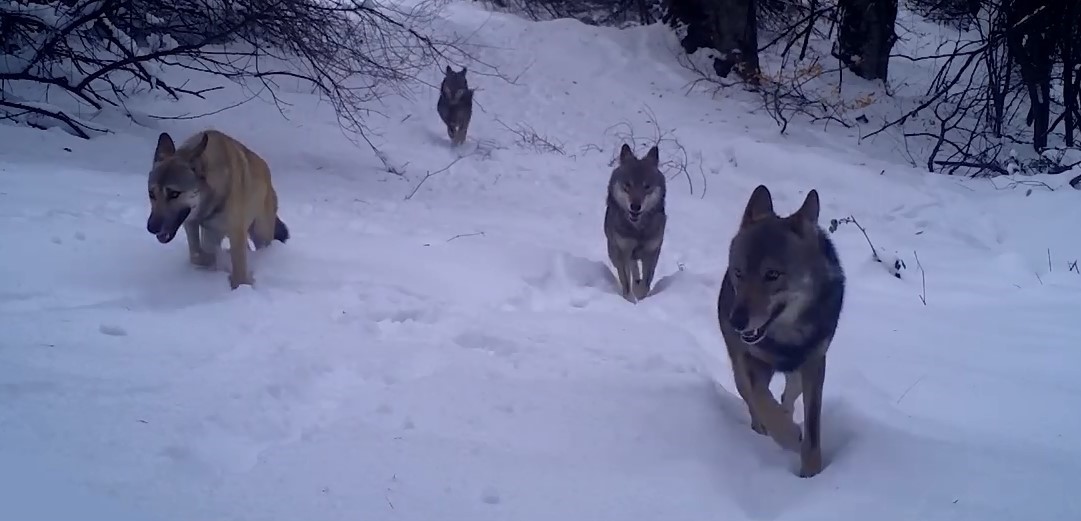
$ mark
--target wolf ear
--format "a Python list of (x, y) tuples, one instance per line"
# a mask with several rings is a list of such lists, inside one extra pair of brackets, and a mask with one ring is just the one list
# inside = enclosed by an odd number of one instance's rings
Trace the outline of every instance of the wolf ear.
[(626, 162), (637, 159), (635, 156), (633, 151), (628, 144), (624, 143), (620, 150), (619, 160), (620, 164), (626, 163)]
[(802, 205), (790, 218), (799, 226), (817, 226), (820, 211), (820, 200), (816, 189), (811, 189), (808, 193)]
[(449, 76), (453, 74), (453, 71), (450, 65), (448, 64), (445, 69), (445, 75)]
[(464, 65), (458, 75), (465, 76), (467, 69)]
[(204, 132), (199, 142), (192, 150), (190, 154), (192, 158), (196, 158), (202, 155), (205, 151), (207, 147), (209, 139), (209, 134)]
[(654, 168), (658, 167), (659, 163), (659, 148), (655, 145), (649, 150), (644, 158), (643, 158), (650, 166)]
[(761, 219), (775, 215), (771, 194), (766, 186), (760, 185), (752, 192), (744, 212), (741, 226), (745, 226)]
[(175, 145), (168, 133), (163, 132), (159, 136), (154, 155), (153, 162), (157, 163), (166, 159), (175, 154)]

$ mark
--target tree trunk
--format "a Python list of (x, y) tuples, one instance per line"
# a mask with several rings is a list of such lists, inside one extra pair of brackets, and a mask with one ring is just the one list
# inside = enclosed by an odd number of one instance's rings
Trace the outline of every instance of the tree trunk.
[(722, 79), (734, 70), (745, 82), (758, 83), (759, 69), (756, 0), (706, 0), (712, 32), (712, 48), (718, 51), (721, 55), (714, 60), (714, 70)]
[(839, 59), (853, 72), (863, 78), (870, 80), (886, 80), (888, 75), (889, 54), (896, 39), (894, 29), (898, 9), (897, 0), (840, 0), (841, 14), (840, 24), (834, 55)]

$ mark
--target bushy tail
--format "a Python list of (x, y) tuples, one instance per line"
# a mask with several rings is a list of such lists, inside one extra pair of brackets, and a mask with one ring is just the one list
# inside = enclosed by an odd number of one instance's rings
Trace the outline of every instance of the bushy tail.
[(274, 230), (274, 239), (284, 243), (290, 238), (289, 230), (285, 223), (279, 218), (276, 218)]

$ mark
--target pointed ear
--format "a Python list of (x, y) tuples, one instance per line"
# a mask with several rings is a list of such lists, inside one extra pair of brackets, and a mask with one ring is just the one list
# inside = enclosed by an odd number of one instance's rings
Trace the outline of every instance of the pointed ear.
[(820, 202), (818, 194), (816, 190), (812, 188), (808, 193), (802, 205), (790, 218), (799, 225), (808, 226), (817, 226), (820, 211)]
[(209, 134), (204, 132), (199, 142), (192, 150), (190, 154), (192, 158), (196, 158), (202, 155), (205, 151), (208, 144)]
[(744, 212), (741, 226), (746, 226), (760, 219), (776, 215), (774, 209), (771, 195), (767, 187), (763, 185), (759, 185), (753, 192), (750, 197)]
[(637, 159), (635, 156), (633, 151), (628, 144), (624, 143), (620, 150), (619, 160), (620, 164), (626, 163), (626, 162)]
[(174, 142), (168, 133), (163, 132), (159, 136), (154, 155), (153, 162), (157, 163), (166, 159), (174, 155), (176, 150)]
[(647, 153), (643, 159), (653, 168), (657, 168), (659, 164), (659, 150), (657, 146), (653, 146)]
[(464, 65), (459, 73), (462, 76), (466, 75), (467, 69)]
[(453, 71), (450, 65), (448, 64), (445, 69), (445, 74), (448, 75), (448, 76), (453, 74)]

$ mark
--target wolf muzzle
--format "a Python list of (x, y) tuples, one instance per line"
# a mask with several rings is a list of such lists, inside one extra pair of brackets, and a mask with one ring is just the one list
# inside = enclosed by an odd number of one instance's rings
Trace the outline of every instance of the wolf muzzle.
[(186, 207), (177, 212), (167, 223), (165, 218), (153, 211), (147, 220), (147, 231), (155, 235), (158, 241), (163, 244), (169, 243), (175, 236), (179, 228), (190, 214), (191, 209)]
[(732, 310), (729, 316), (729, 322), (735, 331), (740, 334), (741, 339), (748, 344), (752, 345), (756, 344), (766, 337), (769, 328), (772, 324), (783, 312), (786, 306), (783, 304), (776, 306), (765, 321), (759, 326), (754, 328), (750, 328), (750, 313), (748, 307), (742, 304), (737, 304)]

